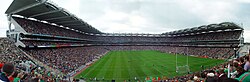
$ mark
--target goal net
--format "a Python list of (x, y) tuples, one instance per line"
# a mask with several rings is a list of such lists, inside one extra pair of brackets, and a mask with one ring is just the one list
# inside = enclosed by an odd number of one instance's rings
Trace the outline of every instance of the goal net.
[(176, 68), (176, 72), (179, 73), (189, 73), (190, 71), (189, 66), (187, 65), (183, 65), (185, 66), (177, 66)]
[[(181, 56), (182, 58), (177, 57), (179, 56), (177, 55), (181, 55), (176, 53), (175, 56), (176, 54), (176, 73), (189, 73), (190, 71), (188, 63), (189, 65), (189, 57), (188, 52), (188, 48), (186, 48), (186, 53), (185, 53), (182, 55)], [(178, 50), (176, 47), (176, 52), (179, 52), (178, 51)], [(184, 58), (182, 57), (186, 57), (187, 58)]]

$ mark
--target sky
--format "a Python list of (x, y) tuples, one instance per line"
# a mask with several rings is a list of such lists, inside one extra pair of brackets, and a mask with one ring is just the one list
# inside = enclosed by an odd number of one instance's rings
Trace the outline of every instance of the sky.
[[(245, 29), (244, 34), (245, 42), (250, 42), (250, 0), (51, 0), (59, 6), (66, 9), (70, 12), (83, 20), (99, 30), (106, 33), (152, 33), (157, 34), (176, 30), (188, 28), (197, 27), (203, 25), (225, 22), (233, 22), (240, 25)], [(3, 0), (0, 4), (0, 37), (6, 37), (5, 33), (8, 28), (8, 23), (7, 18), (5, 12), (13, 0)]]

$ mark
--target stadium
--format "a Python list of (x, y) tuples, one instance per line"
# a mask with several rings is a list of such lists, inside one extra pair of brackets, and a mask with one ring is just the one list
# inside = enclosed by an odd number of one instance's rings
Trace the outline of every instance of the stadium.
[(246, 76), (246, 75), (250, 69), (245, 69), (244, 65), (249, 63), (249, 44), (244, 43), (244, 38), (243, 36), (244, 28), (237, 24), (232, 22), (225, 22), (203, 25), (195, 27), (188, 27), (184, 29), (155, 34), (141, 33), (106, 33), (102, 32), (63, 8), (48, 0), (25, 0), (25, 2), (20, 0), (14, 0), (6, 11), (5, 14), (7, 15), (9, 24), (9, 30), (6, 31), (7, 38), (0, 39), (1, 43), (0, 47), (1, 53), (0, 63), (10, 62), (14, 64), (17, 71), (13, 71), (18, 74), (22, 73), (24, 75), (20, 77), (23, 82), (35, 82), (41, 80), (51, 82), (90, 82), (147, 82), (175, 82), (198, 81), (215, 82), (207, 80), (211, 78), (216, 78), (218, 82), (227, 82), (230, 80), (248, 82), (250, 79), (243, 79), (250, 76)]

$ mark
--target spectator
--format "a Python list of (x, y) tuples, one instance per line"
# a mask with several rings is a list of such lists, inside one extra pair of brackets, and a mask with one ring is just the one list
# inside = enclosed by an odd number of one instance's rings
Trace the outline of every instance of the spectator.
[(227, 74), (225, 73), (223, 68), (220, 68), (219, 71), (218, 82), (222, 82), (223, 80), (228, 79)]
[(250, 56), (246, 56), (246, 62), (244, 66), (244, 69), (245, 71), (249, 71), (250, 67)]
[(250, 82), (250, 72), (246, 72), (243, 74), (238, 78), (236, 78), (238, 81), (243, 82)]
[(207, 75), (206, 81), (204, 82), (217, 82), (217, 79), (215, 75), (215, 72), (211, 70)]
[[(25, 31), (31, 34), (45, 35), (51, 37), (43, 37), (35, 36), (37, 37), (30, 36), (26, 36), (21, 34), (21, 41), (27, 46), (43, 46), (52, 45), (58, 48), (48, 48), (38, 49), (32, 48), (22, 49), (32, 57), (45, 64), (45, 65), (58, 70), (66, 74), (70, 74), (80, 68), (85, 66), (104, 55), (106, 53), (111, 50), (155, 50), (163, 52), (172, 53), (176, 53), (206, 58), (225, 59), (230, 58), (234, 53), (233, 49), (229, 48), (221, 48), (207, 47), (203, 48), (195, 47), (176, 47), (174, 46), (193, 45), (199, 45), (220, 46), (225, 47), (238, 45), (238, 43), (234, 44), (223, 42), (225, 40), (238, 40), (242, 32), (237, 30), (231, 31), (225, 31), (208, 33), (204, 33), (192, 35), (182, 36), (168, 37), (146, 36), (138, 36), (135, 34), (129, 34), (132, 36), (123, 36), (119, 35), (117, 36), (113, 35), (109, 36), (97, 36), (85, 34), (74, 31), (56, 26), (39, 22), (21, 18), (13, 17), (20, 25)], [(0, 45), (0, 49), (1, 61), (6, 62), (14, 61), (13, 64), (27, 61), (31, 61), (29, 58), (22, 54), (22, 51), (13, 45), (7, 45), (4, 43), (13, 44), (13, 43), (6, 40), (1, 40)], [(218, 77), (219, 81), (230, 80), (226, 77), (225, 79), (226, 73), (220, 70), (218, 74), (214, 72), (210, 72), (206, 70), (211, 70), (225, 69), (228, 62), (213, 68), (207, 69), (205, 68), (203, 72), (197, 74), (195, 78), (194, 78), (194, 74), (190, 74), (182, 76), (168, 79), (171, 81), (183, 81), (187, 80), (192, 77), (196, 80), (206, 78), (206, 81), (217, 81)], [(21, 80), (19, 81), (38, 81), (38, 79), (46, 81), (54, 81), (53, 74), (51, 76), (46, 75), (48, 72), (44, 69), (46, 72), (40, 74), (42, 75), (37, 75), (28, 71), (28, 73), (24, 73), (20, 72), (21, 75), (17, 77), (15, 81)], [(249, 62), (250, 60), (248, 56), (248, 62), (241, 61), (240, 65), (244, 65), (243, 69), (249, 70), (250, 66)], [(29, 66), (31, 64), (22, 64), (27, 66), (22, 66), (16, 65), (20, 69), (31, 69), (33, 70), (33, 66)], [(224, 44), (218, 43), (208, 43), (211, 41), (220, 41)], [(241, 75), (240, 69), (236, 69), (239, 73), (238, 77), (240, 77), (246, 73)], [(90, 46), (93, 44), (104, 44), (100, 46)], [(168, 44), (168, 46), (157, 46), (159, 44)], [(83, 46), (80, 44), (92, 44), (89, 46)], [(194, 41), (198, 41), (198, 44), (189, 43)], [(127, 44), (131, 46), (122, 46)], [(141, 46), (135, 45), (137, 44), (141, 44)], [(55, 29), (57, 31), (51, 31)], [(38, 72), (38, 70), (34, 70), (34, 71)], [(201, 75), (201, 77), (197, 76), (197, 75)], [(61, 47), (63, 44), (64, 48)], [(158, 44), (155, 46), (152, 45)], [(221, 36), (214, 36), (219, 35)], [(115, 45), (120, 44), (117, 46)]]
[[(14, 73), (10, 74), (8, 74), (4, 72), (1, 70), (0, 73), (1, 75), (0, 80), (6, 80), (8, 77), (8, 81), (6, 82), (17, 82), (22, 81), (20, 82), (25, 82), (29, 80), (29, 78), (36, 78), (37, 76), (37, 74), (41, 74), (41, 76), (44, 76), (44, 77), (38, 78), (42, 81), (44, 81), (44, 78), (45, 77), (47, 77), (45, 73), (48, 71), (44, 68), (40, 66), (35, 63), (25, 55), (23, 51), (19, 48), (15, 46), (13, 42), (6, 38), (0, 38), (0, 68), (3, 69), (5, 67), (5, 62), (10, 62), (10, 63), (14, 65), (15, 71)], [(27, 68), (32, 69), (32, 72), (28, 71), (26, 71)], [(59, 79), (56, 81), (63, 81), (65, 80)], [(48, 79), (54, 78), (55, 77), (48, 77)], [(38, 65), (40, 69), (36, 69), (37, 67)], [(6, 71), (6, 70), (7, 69), (3, 70)], [(35, 72), (36, 74), (34, 74)], [(16, 76), (17, 74), (17, 78)], [(7, 65), (8, 63), (6, 64)], [(26, 67), (27, 66), (29, 67)], [(7, 75), (9, 76), (6, 76)]]
[(217, 82), (240, 82), (238, 80), (231, 78), (228, 78), (224, 79), (220, 81)]
[(14, 70), (15, 69), (13, 64), (9, 63), (5, 63), (2, 68), (2, 71), (0, 77), (0, 81), (6, 82), (10, 82), (8, 78), (8, 76), (12, 75), (12, 74)]
[(18, 73), (17, 77), (14, 78), (13, 82), (19, 82), (22, 77), (23, 77), (23, 73)]
[(238, 78), (243, 74), (246, 72), (241, 66), (240, 66), (236, 67), (236, 69), (237, 73), (236, 78)]
[(14, 81), (14, 78), (16, 78), (18, 74), (19, 73), (15, 71), (12, 75), (8, 77), (9, 81), (12, 82)]

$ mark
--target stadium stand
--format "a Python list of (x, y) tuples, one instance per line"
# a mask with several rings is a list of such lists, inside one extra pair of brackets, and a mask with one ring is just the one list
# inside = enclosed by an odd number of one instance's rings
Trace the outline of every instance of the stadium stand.
[(99, 57), (99, 55), (103, 55), (107, 50), (97, 47), (75, 47), (71, 48), (61, 48), (43, 49), (29, 49), (25, 51), (27, 52), (40, 61), (41, 61), (47, 65), (54, 68), (59, 70), (63, 72), (63, 73), (67, 73), (71, 72), (75, 70), (79, 67), (93, 61), (95, 58)]
[[(1, 59), (0, 58), (1, 63), (8, 62), (14, 63), (15, 67), (19, 68), (17, 72), (21, 76), (17, 76), (19, 79), (24, 81), (31, 80), (36, 80), (38, 79), (46, 81), (56, 81), (58, 80), (65, 81), (64, 78), (72, 76), (85, 67), (110, 51), (117, 50), (155, 50), (168, 53), (188, 54), (193, 56), (220, 59), (228, 59), (235, 55), (235, 50), (238, 50), (241, 46), (241, 36), (244, 29), (233, 23), (229, 22), (225, 22), (217, 24), (203, 25), (204, 26), (190, 28), (159, 34), (118, 34), (102, 33), (90, 25), (68, 12), (48, 1), (43, 2), (43, 0), (27, 0), (27, 2), (41, 5), (34, 6), (22, 11), (17, 7), (12, 5), (22, 4), (20, 5), (25, 6), (30, 5), (27, 3), (21, 2), (17, 0), (14, 0), (12, 4), (6, 12), (10, 22), (15, 26), (15, 30), (10, 28), (7, 32), (7, 37), (10, 39), (1, 39), (0, 51)], [(195, 81), (216, 80), (233, 80), (231, 79), (220, 79), (221, 76), (226, 75), (225, 71), (235, 69), (238, 74), (234, 73), (230, 75), (230, 78), (235, 78), (240, 81), (247, 82), (248, 79), (242, 77), (250, 77), (248, 70), (248, 67), (241, 67), (245, 65), (248, 66), (249, 64), (248, 56), (243, 56), (233, 61), (227, 62), (221, 65), (190, 74), (172, 78), (161, 77), (163, 78), (158, 80), (171, 81)], [(63, 75), (54, 74), (48, 70), (47, 66), (53, 70), (59, 70)], [(32, 62), (31, 68), (23, 67), (19, 65), (25, 63), (26, 66), (26, 61)], [(58, 12), (54, 12), (54, 14), (43, 14), (49, 12), (53, 12), (53, 10), (58, 10)], [(232, 65), (232, 69), (228, 69), (228, 64)], [(42, 11), (35, 11), (38, 7)], [(38, 65), (37, 61), (43, 63)], [(36, 20), (32, 20), (28, 17), (31, 17)], [(25, 73), (21, 70), (27, 71)], [(37, 75), (33, 72), (39, 73)], [(53, 25), (52, 23), (56, 24), (58, 25)], [(28, 77), (34, 77), (31, 79)]]
[[(61, 81), (64, 82), (63, 78), (61, 75), (60, 77), (55, 74), (52, 72), (46, 69), (42, 66), (40, 66), (37, 64), (31, 59), (19, 48), (14, 45), (13, 41), (12, 41), (7, 38), (0, 38), (0, 58), (0, 69), (4, 70), (0, 72), (3, 73), (5, 72), (5, 70), (11, 74), (5, 74), (11, 82), (32, 82), (38, 82), (38, 80), (42, 81), (55, 82), (57, 78), (57, 81)], [(3, 82), (8, 82), (8, 80), (4, 80), (3, 75), (4, 74), (1, 74), (1, 76), (0, 80), (5, 81)], [(14, 65), (14, 69), (9, 71), (11, 63), (12, 64)], [(5, 67), (5, 64), (9, 66)]]
[(21, 50), (14, 45), (14, 43), (6, 38), (1, 38), (0, 41), (0, 52), (1, 58), (0, 60), (3, 62), (11, 62), (13, 63), (18, 62), (16, 63), (28, 60), (30, 60), (30, 59), (26, 57), (26, 56), (22, 54)]
[(72, 31), (69, 29), (62, 28), (55, 26), (43, 23), (41, 23), (37, 21), (26, 20), (21, 18), (14, 17), (14, 18), (24, 29), (26, 31), (29, 33), (36, 34), (42, 34), (49, 35), (58, 36), (69, 37), (76, 38), (80, 38), (84, 39), (88, 37), (89, 36), (84, 36), (83, 34), (76, 32)]

